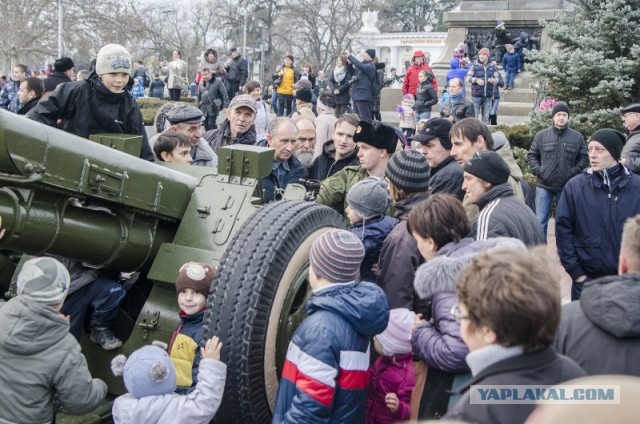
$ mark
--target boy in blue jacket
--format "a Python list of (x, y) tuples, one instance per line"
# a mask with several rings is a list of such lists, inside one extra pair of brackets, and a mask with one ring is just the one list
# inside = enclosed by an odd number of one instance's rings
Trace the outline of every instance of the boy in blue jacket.
[(384, 215), (391, 200), (384, 181), (375, 177), (368, 177), (353, 186), (347, 194), (347, 206), (346, 213), (351, 225), (350, 231), (362, 241), (365, 251), (365, 255), (360, 268), (360, 274), (361, 280), (375, 282), (377, 277), (372, 270), (373, 265), (377, 263), (384, 241), (398, 221), (394, 218)]
[(177, 299), (180, 310), (180, 324), (174, 332), (168, 348), (168, 352), (176, 370), (176, 393), (185, 394), (191, 392), (196, 386), (201, 354), (200, 346), (203, 336), (203, 320), (206, 307), (206, 303), (211, 284), (216, 274), (215, 268), (205, 263), (190, 262), (182, 266), (176, 283)]
[(307, 305), (307, 316), (295, 332), (289, 345), (276, 400), (273, 423), (300, 423), (325, 422), (364, 423), (370, 355), (369, 342), (371, 337), (382, 332), (388, 324), (389, 314), (388, 302), (384, 293), (375, 283), (358, 282), (360, 265), (365, 253), (363, 245), (354, 234), (345, 230), (333, 230), (325, 233), (313, 242), (309, 251), (309, 282), (314, 294)]
[(514, 88), (514, 82), (516, 74), (521, 70), (522, 66), (521, 59), (519, 54), (515, 52), (514, 46), (510, 44), (505, 45), (507, 52), (502, 59), (502, 66), (506, 73), (505, 90), (509, 90)]

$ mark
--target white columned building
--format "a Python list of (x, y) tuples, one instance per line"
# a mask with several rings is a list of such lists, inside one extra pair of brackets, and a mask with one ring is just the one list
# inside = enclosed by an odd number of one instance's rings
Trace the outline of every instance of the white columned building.
[(431, 55), (431, 62), (436, 61), (445, 49), (447, 38), (447, 32), (380, 33), (377, 27), (377, 11), (365, 11), (362, 16), (363, 26), (357, 34), (351, 35), (354, 53), (365, 49), (372, 48), (376, 50), (376, 54), (380, 61), (387, 64), (386, 69), (394, 67), (402, 74), (408, 65), (414, 52), (420, 50)]

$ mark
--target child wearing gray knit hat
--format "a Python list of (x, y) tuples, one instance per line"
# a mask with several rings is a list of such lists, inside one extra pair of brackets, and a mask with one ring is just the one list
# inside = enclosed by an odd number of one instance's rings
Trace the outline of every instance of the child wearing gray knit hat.
[(350, 231), (362, 241), (365, 249), (365, 255), (360, 268), (361, 279), (365, 281), (376, 281), (376, 276), (372, 270), (373, 265), (377, 263), (384, 241), (398, 221), (394, 218), (384, 215), (390, 203), (391, 199), (384, 180), (374, 177), (368, 177), (353, 186), (347, 194), (347, 205), (346, 214), (351, 224)]

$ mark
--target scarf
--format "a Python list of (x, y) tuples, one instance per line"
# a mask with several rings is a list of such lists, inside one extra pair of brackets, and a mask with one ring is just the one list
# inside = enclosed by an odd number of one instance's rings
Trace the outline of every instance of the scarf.
[(346, 67), (340, 68), (336, 66), (334, 69), (333, 76), (334, 74), (334, 80), (339, 83), (343, 81), (346, 76)]
[(452, 105), (453, 106), (462, 100), (462, 92), (460, 92), (460, 93), (454, 96), (450, 96), (450, 100)]

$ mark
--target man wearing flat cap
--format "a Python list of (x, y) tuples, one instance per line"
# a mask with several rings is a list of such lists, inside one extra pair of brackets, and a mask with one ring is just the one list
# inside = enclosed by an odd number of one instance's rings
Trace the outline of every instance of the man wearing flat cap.
[[(323, 181), (316, 202), (330, 207), (344, 215), (347, 205), (346, 196), (351, 187), (368, 176), (380, 178), (385, 177), (385, 170), (390, 157), (395, 152), (398, 141), (398, 136), (392, 127), (377, 121), (367, 121), (361, 120), (353, 137), (358, 149), (359, 166), (348, 166)], [(386, 210), (389, 215), (393, 210), (391, 206)]]
[(220, 147), (237, 144), (255, 145), (257, 140), (255, 127), (254, 123), (256, 118), (257, 106), (255, 99), (246, 93), (235, 97), (231, 100), (226, 111), (227, 117), (217, 129), (211, 130), (204, 133), (203, 138), (207, 141), (214, 152)]
[(63, 57), (58, 59), (54, 63), (54, 72), (48, 77), (44, 81), (45, 94), (54, 91), (57, 86), (63, 83), (70, 82), (74, 79), (74, 63), (72, 59), (68, 57)]
[(626, 107), (621, 110), (622, 117), (625, 127), (629, 133), (626, 138), (626, 142), (621, 154), (621, 163), (628, 167), (633, 172), (636, 174), (640, 174), (640, 103), (635, 103)]
[[(171, 126), (164, 132), (176, 132), (184, 135), (188, 137), (191, 145), (191, 156), (193, 160), (192, 164), (197, 166), (216, 167), (218, 159), (216, 154), (203, 137), (203, 122), (205, 118), (201, 110), (188, 104), (180, 103), (175, 106), (167, 112), (167, 119)], [(150, 142), (153, 147), (158, 135), (152, 137)]]
[(640, 178), (620, 163), (621, 155), (626, 139), (624, 134), (612, 129), (600, 129), (591, 136), (588, 143), (589, 160), (591, 167), (581, 174), (574, 177), (566, 184), (558, 202), (556, 214), (556, 244), (562, 265), (573, 280), (571, 296), (572, 300), (578, 300), (584, 285), (590, 280), (610, 275), (617, 275), (622, 231), (625, 220), (640, 213)]
[(432, 118), (426, 122), (422, 129), (415, 135), (409, 138), (413, 141), (413, 148), (424, 155), (430, 167), (430, 174), (429, 185), (431, 193), (448, 193), (454, 195), (461, 201), (464, 197), (464, 191), (462, 190), (463, 176), (463, 170), (453, 157), (450, 154), (452, 145), (450, 138), (450, 132), (453, 124), (448, 119), (440, 118)]

